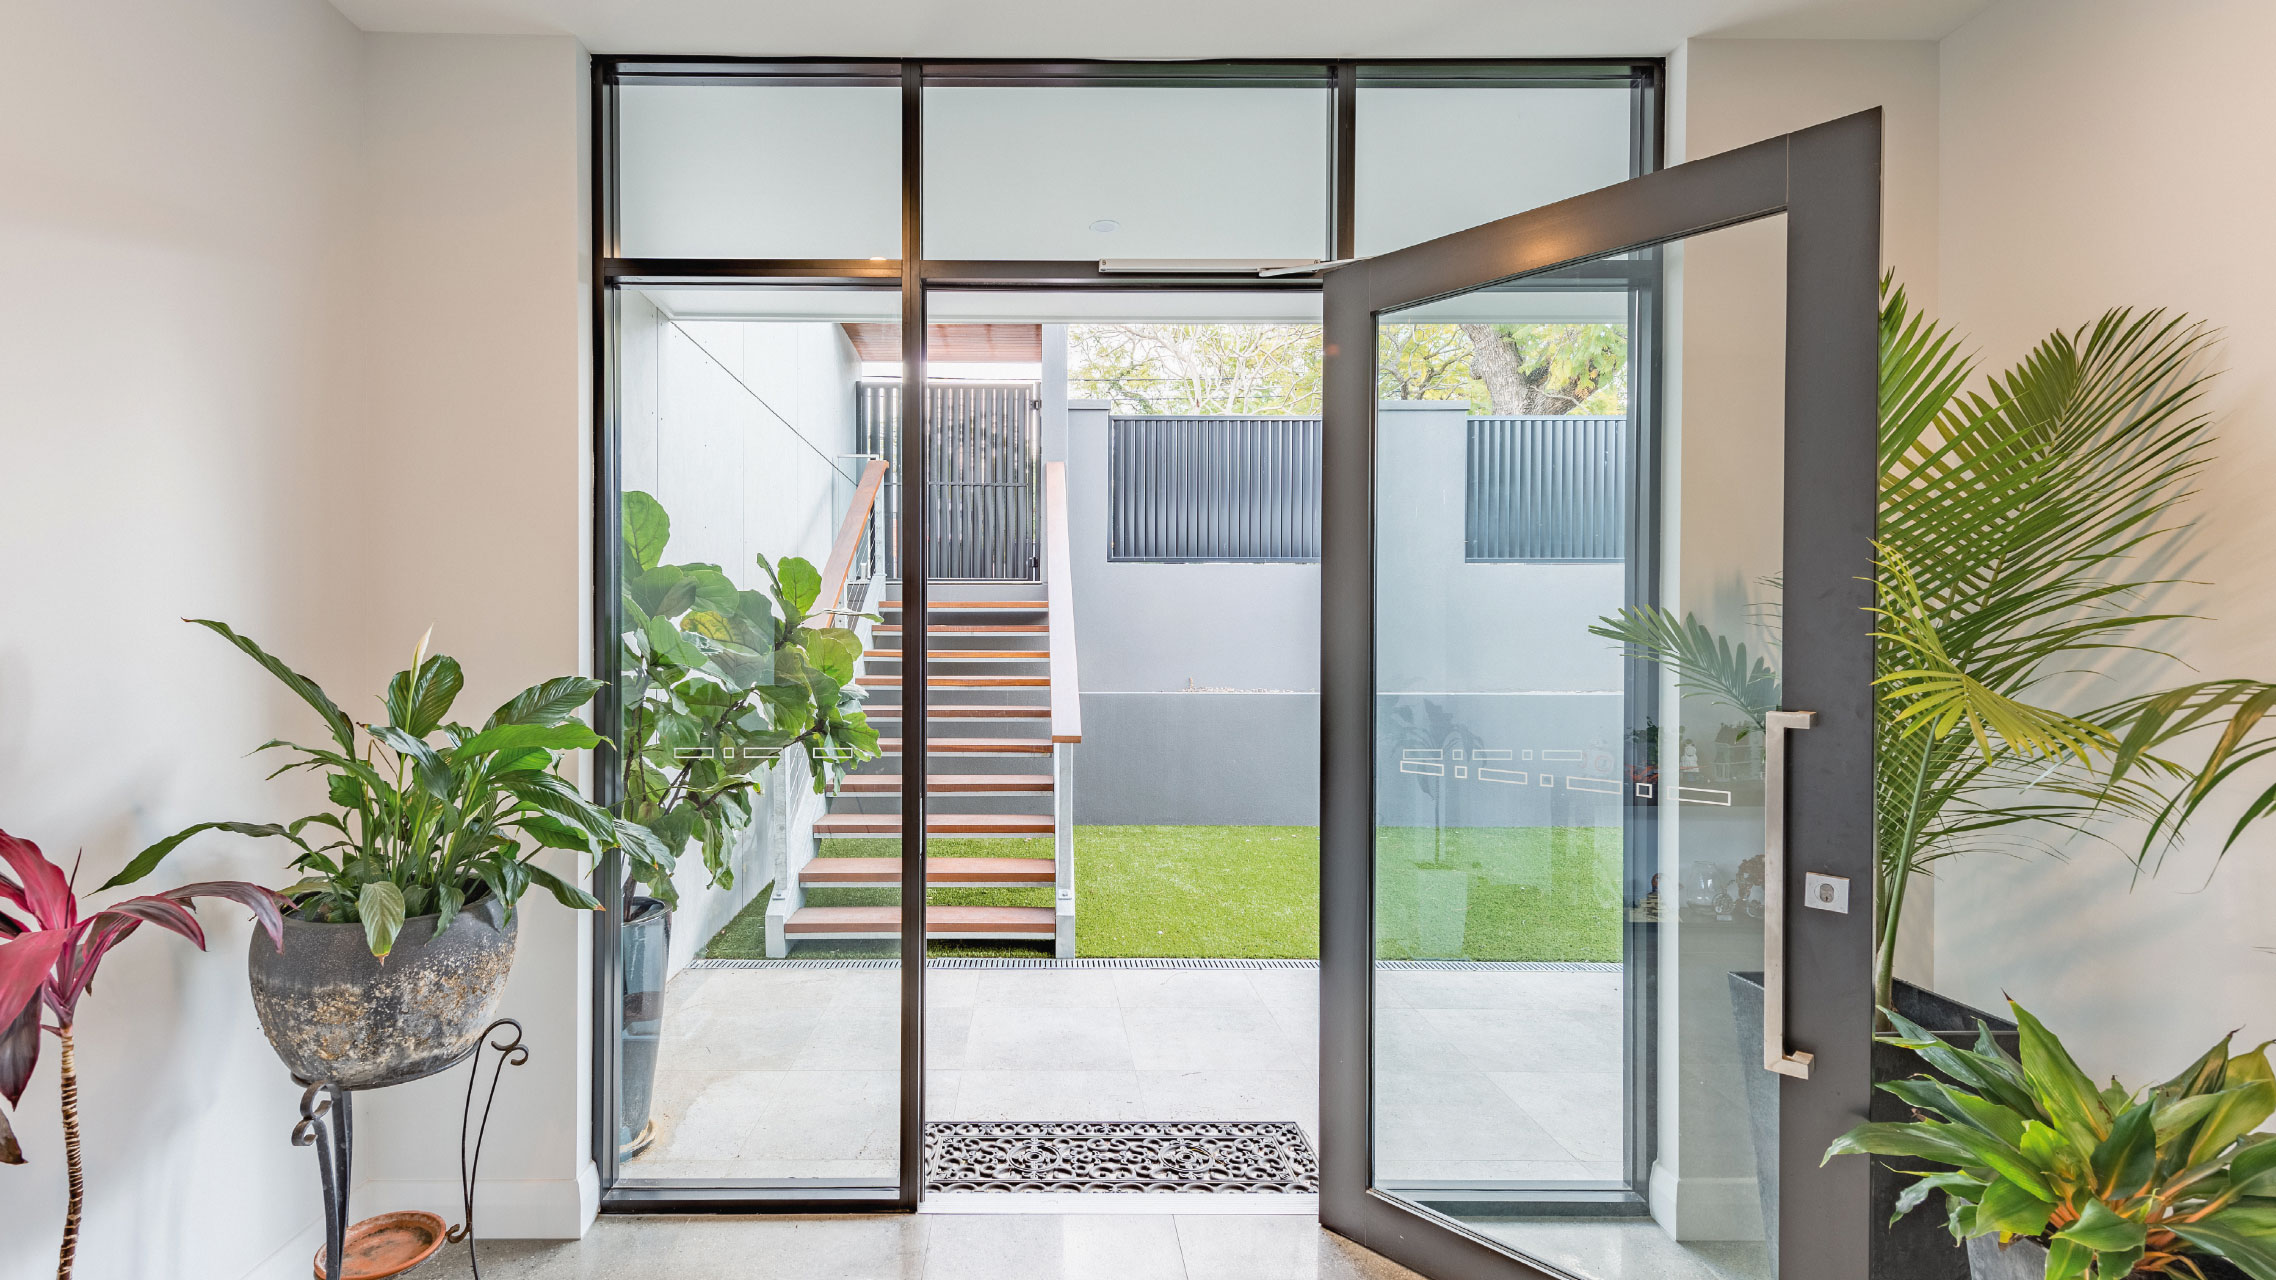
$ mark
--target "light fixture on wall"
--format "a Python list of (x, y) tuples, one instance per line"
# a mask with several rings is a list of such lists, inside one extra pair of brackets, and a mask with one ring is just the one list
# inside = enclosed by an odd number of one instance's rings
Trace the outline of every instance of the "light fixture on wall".
[(1105, 234), (1117, 231), (1120, 226), (1119, 222), (1113, 219), (1100, 219), (1090, 224), (1089, 229), (1096, 233)]

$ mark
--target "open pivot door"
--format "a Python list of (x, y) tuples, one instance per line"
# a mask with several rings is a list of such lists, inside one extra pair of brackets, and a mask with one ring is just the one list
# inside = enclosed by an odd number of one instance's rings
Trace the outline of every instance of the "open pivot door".
[[(1877, 110), (1769, 140), (1331, 271), (1326, 288), (1323, 649), (1322, 1222), (1436, 1280), (1535, 1275), (1714, 1280), (1868, 1276), (1871, 1232), (1866, 1161), (1819, 1162), (1828, 1142), (1865, 1115), (1870, 1094), (1873, 604), (1881, 124)], [(1470, 401), (1399, 399), (1408, 371), (1450, 355), (1470, 361)]]

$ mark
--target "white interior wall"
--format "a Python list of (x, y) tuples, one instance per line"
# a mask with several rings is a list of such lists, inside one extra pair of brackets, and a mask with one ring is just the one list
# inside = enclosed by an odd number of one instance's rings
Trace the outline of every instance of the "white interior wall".
[[(25, 53), (0, 86), (0, 440), (0, 776), (0, 823), (97, 885), (146, 842), (202, 818), (280, 819), (313, 807), (321, 794), (260, 779), (268, 769), (245, 752), (270, 736), (311, 734), (315, 717), (253, 664), (182, 616), (227, 618), (338, 690), (360, 670), (354, 579), (361, 506), (349, 449), (361, 417), (347, 372), (358, 355), (350, 290), (359, 186), (360, 35), (329, 6), (304, 0), (247, 0), (234, 6), (22, 4), (0, 6), (0, 46)], [(207, 906), (210, 952), (149, 928), (111, 955), (76, 1024), (88, 1189), (78, 1275), (222, 1280), (250, 1273), (317, 1217), (310, 1156), (288, 1145), (298, 1095), (259, 1032), (246, 990), (247, 922), (239, 909)], [(53, 1037), (46, 1037), (41, 1066), (12, 1121), (31, 1164), (0, 1168), (0, 1278), (53, 1276), (65, 1199)], [(152, 888), (224, 876), (286, 882), (277, 849), (221, 837), (186, 847), (147, 882)]]
[[(2276, 674), (2276, 602), (2264, 588), (2276, 517), (2267, 486), (2276, 458), (2276, 271), (2263, 247), (2276, 177), (2276, 136), (2262, 125), (2276, 109), (2262, 56), (2276, 36), (2276, 9), (2246, 0), (2152, 6), (2115, 0), (2007, 0), (1944, 40), (1941, 52), (1941, 311), (1990, 368), (2007, 367), (2050, 330), (2088, 323), (2109, 306), (2172, 307), (2220, 326), (2224, 336), (2206, 406), (2217, 417), (2217, 464), (2200, 475), (2185, 575), (2202, 583), (2145, 606), (2199, 612), (2211, 618), (2169, 637), (2196, 672), (2169, 668), (2157, 681)], [(2276, 1034), (2276, 828), (2256, 828), (2214, 869), (2214, 855), (2246, 796), (2239, 790), (2208, 806), (2188, 846), (2157, 876), (2137, 883), (2117, 850), (2079, 846), (2066, 861), (1988, 857), (1945, 863), (1935, 911), (1938, 986), (1984, 1007), (2011, 993), (2069, 1039), (2089, 1070), (2135, 1081), (2163, 1078), (2221, 1034), (2241, 1025), (2245, 1044)]]

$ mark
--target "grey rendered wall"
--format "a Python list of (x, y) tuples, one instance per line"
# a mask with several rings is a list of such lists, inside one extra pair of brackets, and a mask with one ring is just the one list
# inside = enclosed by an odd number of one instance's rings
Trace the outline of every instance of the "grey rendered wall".
[[(1462, 556), (1467, 405), (1456, 402), (1391, 402), (1383, 407), (1382, 550), (1387, 567), (1381, 616), (1400, 638), (1386, 648), (1382, 723), (1390, 741), (1379, 791), (1387, 824), (1529, 825), (1550, 820), (1541, 775), (1559, 778), (1565, 822), (1617, 821), (1609, 792), (1619, 788), (1620, 664), (1612, 647), (1585, 634), (1588, 623), (1622, 603), (1619, 565), (1467, 564)], [(1098, 824), (1312, 824), (1317, 816), (1319, 576), (1317, 565), (1110, 563), (1107, 559), (1107, 403), (1071, 400), (1066, 415), (1078, 643), (1084, 693), (1085, 741), (1076, 752), (1078, 820)], [(1448, 751), (1510, 752), (1493, 779), (1479, 779), (1466, 759), (1457, 778)], [(1424, 759), (1401, 766), (1402, 751), (1440, 751), (1438, 775)]]

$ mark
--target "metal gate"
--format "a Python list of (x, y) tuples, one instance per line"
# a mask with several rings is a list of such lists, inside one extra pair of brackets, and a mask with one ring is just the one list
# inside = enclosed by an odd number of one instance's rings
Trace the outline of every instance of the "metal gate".
[[(1039, 388), (1037, 383), (927, 382), (928, 472), (924, 488), (927, 507), (929, 576), (934, 580), (1040, 580), (1041, 436)], [(895, 379), (857, 383), (857, 422), (862, 453), (883, 457), (889, 465), (883, 499), (887, 577), (899, 578), (903, 476), (901, 466), (901, 383)]]

